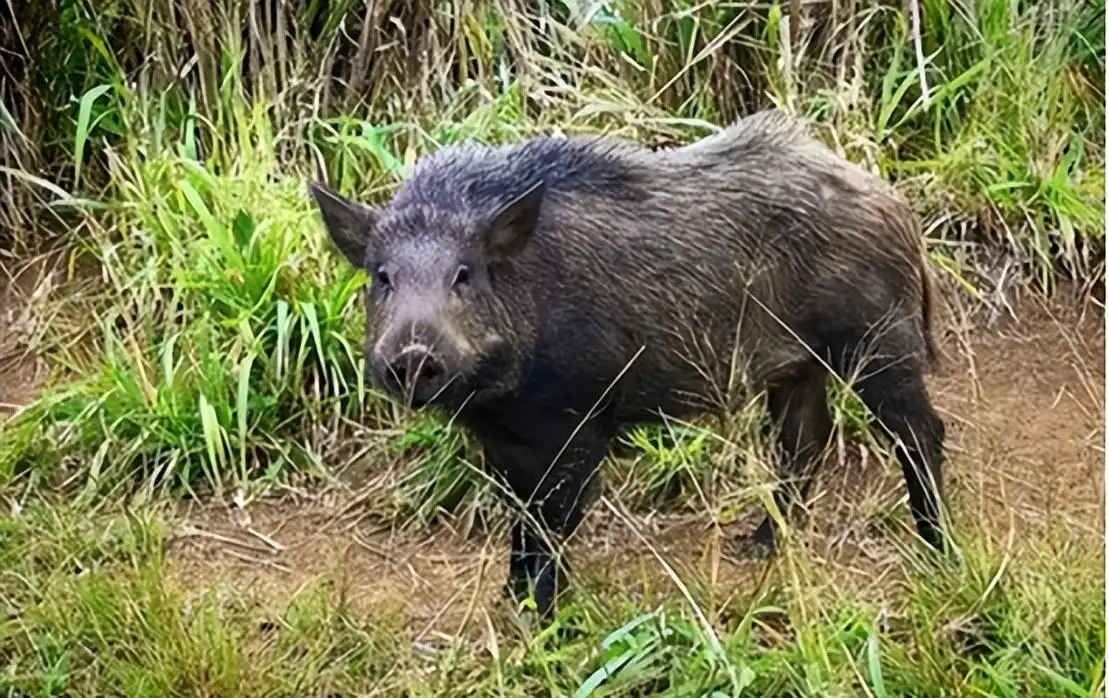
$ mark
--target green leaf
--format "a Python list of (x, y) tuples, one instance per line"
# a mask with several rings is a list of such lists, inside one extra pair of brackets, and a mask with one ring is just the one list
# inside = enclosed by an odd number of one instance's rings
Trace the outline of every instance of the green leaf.
[(573, 694), (573, 698), (585, 698), (591, 695), (607, 680), (618, 672), (635, 654), (631, 649), (621, 654), (608, 660), (604, 665), (592, 673), (578, 688)]
[(317, 315), (315, 305), (311, 303), (302, 303), (301, 309), (309, 325), (310, 330), (317, 352), (320, 363), (325, 363), (325, 357), (322, 345), (321, 333)]
[(252, 218), (246, 211), (240, 210), (236, 215), (232, 224), (232, 230), (234, 238), (238, 248), (243, 251), (249, 248), (255, 229), (255, 224)]
[(92, 108), (96, 100), (112, 89), (112, 85), (100, 85), (91, 89), (83, 95), (80, 101), (75, 140), (74, 163), (75, 168), (74, 175), (74, 190), (79, 184), (85, 147), (91, 128), (91, 116)]
[(878, 634), (875, 629), (871, 629), (867, 642), (867, 660), (870, 679), (875, 693), (878, 698), (888, 698), (888, 694), (884, 682), (880, 659), (880, 643)]
[(246, 449), (248, 425), (248, 405), (250, 394), (250, 378), (251, 368), (256, 355), (251, 351), (239, 365), (237, 390), (236, 409), (238, 416), (238, 425), (240, 448), (240, 461), (241, 477), (245, 482), (247, 472), (246, 465)]

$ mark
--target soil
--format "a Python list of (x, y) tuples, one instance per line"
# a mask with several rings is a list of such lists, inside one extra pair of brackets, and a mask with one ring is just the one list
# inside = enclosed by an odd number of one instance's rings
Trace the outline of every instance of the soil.
[(41, 259), (24, 266), (12, 275), (0, 274), (0, 418), (7, 414), (32, 401), (37, 393), (44, 375), (45, 365), (28, 350), (28, 335), (33, 333), (30, 317), (34, 308), (36, 296), (40, 297), (49, 284), (45, 280), (47, 268)]
[[(1088, 305), (1084, 310), (1026, 302), (997, 327), (949, 330), (943, 365), (928, 384), (948, 433), (947, 491), (959, 525), (975, 526), (1001, 545), (1077, 538), (1100, 546), (1104, 529), (1104, 319), (1102, 309)], [(506, 536), (464, 536), (443, 525), (433, 532), (406, 532), (372, 525), (372, 513), (343, 501), (305, 504), (286, 500), (255, 502), (244, 508), (195, 505), (178, 511), (168, 555), (171, 575), (186, 589), (216, 588), (275, 610), (304, 588), (323, 580), (358, 612), (381, 618), (391, 615), (421, 638), (440, 632), (455, 635), (504, 617), (499, 592), (506, 569)], [(711, 589), (716, 610), (757, 592), (768, 565), (763, 562), (730, 558), (725, 542), (735, 531), (714, 524), (707, 514), (626, 513), (617, 499), (606, 498), (593, 506), (569, 553), (577, 588), (657, 599), (682, 593), (680, 583)], [(844, 477), (829, 464), (813, 491), (811, 528), (800, 537), (817, 560), (832, 561), (834, 584), (852, 584), (880, 594), (905, 548), (923, 543), (911, 538), (903, 485), (895, 470), (871, 461)], [(16, 402), (27, 395), (27, 376), (17, 371), (0, 375), (0, 402)], [(755, 523), (764, 511), (755, 504), (739, 528)], [(894, 526), (872, 526), (881, 516), (897, 520)]]

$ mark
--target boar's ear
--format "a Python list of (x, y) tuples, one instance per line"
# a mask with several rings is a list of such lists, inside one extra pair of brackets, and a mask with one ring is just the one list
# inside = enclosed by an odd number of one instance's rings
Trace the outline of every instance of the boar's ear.
[(355, 267), (362, 268), (365, 264), (365, 256), (368, 243), (379, 213), (377, 209), (346, 199), (320, 182), (314, 182), (308, 188), (319, 209), (325, 226), (335, 246)]
[(522, 194), (503, 206), (492, 216), (485, 233), (485, 242), (486, 250), (492, 260), (501, 260), (514, 256), (523, 250), (529, 241), (538, 219), (545, 191), (544, 183), (540, 181)]

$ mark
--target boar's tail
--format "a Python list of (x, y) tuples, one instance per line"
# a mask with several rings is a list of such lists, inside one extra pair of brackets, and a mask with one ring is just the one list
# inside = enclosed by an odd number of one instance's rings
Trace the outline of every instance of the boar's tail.
[(929, 261), (926, 249), (921, 251), (922, 256), (920, 269), (921, 279), (922, 331), (925, 347), (927, 361), (931, 368), (937, 367), (941, 357), (934, 339), (934, 279), (929, 269)]

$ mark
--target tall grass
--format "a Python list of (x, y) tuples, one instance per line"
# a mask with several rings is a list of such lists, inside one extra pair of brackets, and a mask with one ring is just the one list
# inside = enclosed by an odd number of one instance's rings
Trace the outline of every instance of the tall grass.
[[(1103, 274), (1103, 35), (1094, 29), (1097, 8), (1083, 3), (922, 3), (921, 66), (913, 54), (911, 19), (891, 6), (865, 6), (779, 6), (621, 4), (527, 8), (514, 4), (372, 6), (373, 16), (351, 3), (194, 3), (181, 7), (118, 2), (77, 3), (23, 10), (20, 49), (41, 71), (22, 85), (20, 134), (39, 138), (48, 166), (32, 175), (82, 194), (65, 209), (84, 221), (79, 239), (103, 268), (102, 296), (92, 307), (95, 339), (80, 342), (82, 356), (61, 358), (84, 376), (24, 414), (0, 457), (0, 479), (28, 471), (49, 472), (68, 457), (91, 453), (150, 485), (240, 487), (258, 475), (313, 470), (321, 457), (310, 424), (389, 409), (365, 402), (357, 344), (359, 275), (332, 260), (301, 190), (313, 170), (322, 170), (340, 190), (376, 199), (384, 198), (418, 156), (463, 138), (496, 143), (540, 132), (609, 130), (654, 142), (683, 141), (771, 101), (811, 116), (827, 141), (903, 185), (928, 221), (942, 266), (968, 287), (988, 285), (988, 255), (1004, 250), (1047, 287), (1061, 274), (1095, 286)], [(99, 487), (118, 481), (95, 467)], [(982, 254), (965, 257), (966, 242)]]
[[(121, 1), (69, 2), (57, 6), (25, 5), (15, 25), (26, 29), (12, 50), (40, 71), (20, 84), (15, 121), (43, 150), (51, 180), (67, 189), (88, 156), (103, 169), (104, 159), (85, 149), (87, 138), (117, 140), (136, 125), (122, 122), (104, 89), (143, 94), (159, 138), (189, 130), (198, 154), (238, 142), (234, 102), (261, 103), (280, 138), (281, 156), (328, 160), (332, 150), (302, 136), (319, 130), (319, 121), (350, 114), (379, 127), (423, 114), (433, 121), (445, 110), (469, 111), (487, 96), (520, 89), (519, 119), (584, 129), (637, 126), (634, 135), (668, 140), (689, 138), (690, 131), (665, 124), (728, 121), (774, 101), (827, 123), (829, 139), (896, 179), (927, 177), (919, 203), (929, 216), (957, 216), (1008, 243), (1047, 278), (1055, 262), (1078, 274), (1095, 265), (1103, 230), (1096, 208), (1103, 182), (1103, 2), (1010, 3), (1002, 0), (921, 3), (921, 66), (912, 47), (911, 21), (896, 5), (845, 2), (816, 4), (668, 3), (393, 3), (249, 2), (238, 0), (178, 5)], [(1044, 232), (1035, 240), (1028, 221)]]

